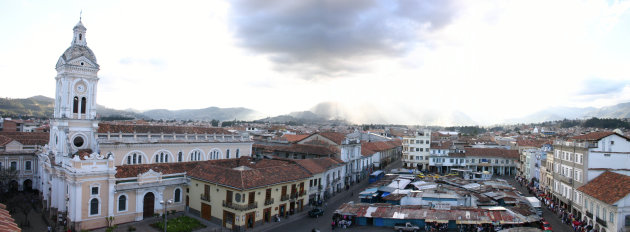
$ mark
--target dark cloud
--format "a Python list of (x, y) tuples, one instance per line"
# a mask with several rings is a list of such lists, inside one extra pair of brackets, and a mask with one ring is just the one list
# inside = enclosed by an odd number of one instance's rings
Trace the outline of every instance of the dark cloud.
[(454, 4), (449, 0), (422, 1), (418, 0), (270, 0), (263, 1), (246, 0), (237, 0), (232, 2), (230, 18), (240, 45), (256, 52), (270, 55), (278, 70), (285, 71), (297, 71), (303, 78), (334, 77), (367, 69), (361, 63), (373, 57), (380, 56), (398, 57), (403, 55), (422, 40), (420, 34), (441, 28), (449, 23), (455, 13)]
[(596, 78), (592, 78), (584, 81), (583, 86), (579, 93), (581, 95), (604, 95), (615, 94), (623, 90), (626, 86), (630, 85), (630, 81), (626, 81), (610, 80)]

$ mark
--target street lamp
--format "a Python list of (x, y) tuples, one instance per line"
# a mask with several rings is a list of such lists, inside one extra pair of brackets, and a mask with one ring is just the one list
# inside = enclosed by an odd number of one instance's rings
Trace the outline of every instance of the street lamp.
[(164, 205), (164, 232), (168, 231), (167, 230), (167, 217), (166, 212), (167, 214), (167, 208), (168, 204), (172, 204), (173, 202), (173, 200), (171, 199), (166, 202), (165, 203), (162, 199), (159, 203)]

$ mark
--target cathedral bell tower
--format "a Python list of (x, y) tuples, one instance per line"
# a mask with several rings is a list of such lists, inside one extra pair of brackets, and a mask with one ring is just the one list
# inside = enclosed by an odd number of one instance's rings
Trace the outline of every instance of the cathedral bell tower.
[(96, 98), (99, 66), (91, 49), (87, 46), (86, 39), (86, 29), (80, 20), (73, 28), (73, 39), (71, 45), (60, 57), (56, 65), (57, 75), (55, 78), (56, 82), (54, 117), (51, 121), (49, 146), (54, 154), (56, 158), (66, 157), (70, 157), (78, 151), (85, 149), (90, 149), (94, 152), (99, 152), (96, 136), (98, 128), (98, 122), (96, 119)]

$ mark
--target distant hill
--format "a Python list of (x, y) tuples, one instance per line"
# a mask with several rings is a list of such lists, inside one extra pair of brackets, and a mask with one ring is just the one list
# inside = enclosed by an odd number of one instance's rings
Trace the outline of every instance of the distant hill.
[(27, 116), (41, 118), (45, 118), (53, 116), (54, 99), (43, 96), (36, 96), (28, 98), (24, 99), (20, 99), (0, 98), (0, 115), (6, 117), (12, 117)]
[(609, 118), (630, 118), (630, 102), (626, 103), (623, 103), (612, 106), (604, 107), (597, 109), (592, 110), (586, 113), (585, 116), (588, 117)]
[[(177, 110), (173, 111), (164, 109), (152, 110), (141, 112), (133, 109), (121, 110), (112, 109), (101, 105), (97, 105), (97, 115), (101, 118), (119, 118), (167, 120), (205, 120), (209, 121), (213, 119), (224, 121), (227, 120), (254, 120), (255, 111), (245, 108), (225, 108), (211, 107), (203, 109), (197, 109)], [(20, 99), (0, 98), (0, 115), (4, 117), (28, 117), (49, 118), (53, 116), (54, 99), (43, 96), (36, 96), (24, 99)]]
[(144, 111), (142, 114), (150, 118), (158, 120), (160, 119), (169, 120), (202, 120), (209, 121), (214, 119), (222, 121), (231, 120), (253, 120), (256, 114), (256, 111), (246, 108), (241, 107), (233, 108), (229, 108), (210, 107), (202, 109), (195, 109), (173, 110), (160, 109)]
[(582, 108), (570, 107), (555, 107), (542, 110), (524, 117), (506, 120), (505, 123), (537, 123), (547, 121), (555, 121), (565, 119), (587, 119), (592, 117), (603, 118), (630, 118), (630, 102), (626, 103), (621, 103), (616, 105), (599, 108), (589, 107)]

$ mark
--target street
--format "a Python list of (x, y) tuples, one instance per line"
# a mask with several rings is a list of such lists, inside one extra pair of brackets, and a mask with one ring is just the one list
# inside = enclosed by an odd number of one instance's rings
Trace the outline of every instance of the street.
[[(543, 210), (543, 216), (544, 220), (545, 220), (551, 224), (553, 231), (573, 231), (573, 228), (563, 223), (559, 217), (548, 209), (546, 205), (543, 204), (542, 208)], [(529, 197), (534, 195), (530, 194), (529, 194), (528, 190), (525, 186), (521, 186), (512, 175), (511, 177), (505, 178), (504, 179), (508, 181), (508, 182), (525, 196)]]
[[(310, 231), (314, 229), (317, 229), (321, 231), (332, 231), (331, 224), (334, 211), (342, 205), (342, 204), (350, 201), (359, 202), (358, 194), (368, 186), (368, 179), (366, 178), (359, 183), (354, 184), (349, 190), (338, 193), (332, 198), (327, 201), (326, 204), (324, 215), (317, 218), (312, 218), (307, 216), (303, 218), (283, 225), (272, 229), (274, 231)], [(388, 227), (360, 226), (353, 226), (346, 229), (336, 228), (336, 230), (351, 231), (391, 231), (392, 229)], [(386, 167), (386, 171), (396, 168), (400, 168), (403, 163), (399, 160), (392, 163)]]

